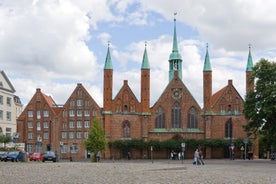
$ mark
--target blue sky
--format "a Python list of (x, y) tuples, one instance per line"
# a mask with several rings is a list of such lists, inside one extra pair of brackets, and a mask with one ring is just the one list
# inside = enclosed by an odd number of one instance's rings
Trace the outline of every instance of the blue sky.
[(272, 0), (223, 0), (197, 0), (169, 0), (83, 0), (0, 0), (0, 70), (4, 70), (16, 90), (16, 94), (20, 97), (25, 106), (34, 94), (37, 88), (41, 88), (42, 92), (53, 97), (58, 104), (64, 104), (78, 83), (82, 83), (98, 104), (102, 107), (103, 97), (103, 68), (106, 55), (108, 42), (110, 42), (111, 55), (114, 71), (114, 85), (113, 95), (114, 97), (123, 85), (123, 80), (127, 80), (136, 97), (140, 100), (140, 69), (146, 41), (151, 70), (151, 105), (153, 105), (160, 96), (168, 83), (169, 58), (172, 48), (173, 24), (174, 15), (176, 11), (178, 45), (183, 61), (183, 81), (197, 101), (202, 107), (202, 71), (207, 42), (209, 46), (209, 53), (213, 71), (213, 93), (227, 85), (229, 79), (233, 80), (234, 85), (243, 98), (245, 94), (245, 71), (248, 53), (248, 43), (252, 44), (252, 54), (254, 64), (262, 58), (275, 61), (276, 25), (276, 2)]

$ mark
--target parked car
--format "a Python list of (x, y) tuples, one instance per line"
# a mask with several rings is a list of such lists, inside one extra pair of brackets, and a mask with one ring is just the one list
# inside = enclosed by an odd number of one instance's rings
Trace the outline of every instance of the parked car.
[(35, 153), (31, 154), (30, 159), (30, 161), (42, 161), (43, 157), (43, 154), (38, 152), (33, 152)]
[(15, 151), (14, 152), (10, 152), (6, 155), (8, 156), (4, 159), (5, 162), (10, 161), (15, 162), (13, 161), (17, 162), (19, 159), (18, 160), (19, 156), (19, 152)]
[(42, 160), (43, 162), (47, 161), (51, 161), (56, 162), (57, 161), (57, 157), (55, 153), (52, 151), (48, 151), (44, 153), (43, 156)]
[(0, 160), (3, 161), (4, 161), (7, 156), (8, 152), (0, 152)]

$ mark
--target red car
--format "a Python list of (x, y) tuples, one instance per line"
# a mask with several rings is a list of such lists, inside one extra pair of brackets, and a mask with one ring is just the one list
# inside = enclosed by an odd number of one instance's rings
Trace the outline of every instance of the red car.
[(30, 161), (42, 161), (43, 155), (44, 154), (36, 152), (34, 153), (30, 156)]

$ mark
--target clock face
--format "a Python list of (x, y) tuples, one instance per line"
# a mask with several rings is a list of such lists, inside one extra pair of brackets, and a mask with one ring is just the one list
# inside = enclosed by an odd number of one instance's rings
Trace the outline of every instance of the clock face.
[(172, 91), (172, 98), (175, 99), (180, 99), (182, 96), (182, 89), (177, 88), (173, 88)]

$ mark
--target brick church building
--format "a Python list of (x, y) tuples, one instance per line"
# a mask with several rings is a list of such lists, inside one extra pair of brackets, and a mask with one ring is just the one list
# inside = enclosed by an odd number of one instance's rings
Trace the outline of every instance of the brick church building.
[[(59, 154), (63, 158), (89, 158), (89, 153), (85, 150), (83, 142), (88, 136), (88, 132), (94, 118), (98, 118), (103, 126), (105, 132), (105, 136), (108, 142), (139, 139), (146, 142), (152, 140), (163, 141), (171, 139), (177, 135), (186, 140), (191, 139), (199, 140), (218, 139), (229, 140), (229, 144), (232, 140), (248, 138), (242, 127), (248, 123), (243, 114), (243, 106), (244, 100), (235, 88), (231, 79), (225, 82), (225, 86), (216, 92), (212, 92), (212, 69), (207, 46), (203, 70), (203, 109), (198, 103), (185, 85), (182, 80), (182, 59), (178, 50), (178, 46), (176, 30), (176, 20), (174, 20), (173, 46), (172, 51), (169, 57), (169, 82), (164, 88), (163, 92), (152, 107), (150, 105), (150, 62), (148, 59), (147, 48), (145, 47), (141, 68), (141, 87), (140, 94), (141, 98), (137, 99), (129, 85), (127, 80), (124, 80), (122, 86), (113, 99), (113, 69), (109, 46), (108, 49), (104, 68), (103, 97), (103, 107), (99, 106), (82, 84), (78, 84), (63, 106), (58, 106), (51, 97), (44, 94), (38, 89), (20, 116), (17, 121), (17, 129), (19, 133), (19, 142), (25, 143), (26, 150), (31, 153), (38, 151), (52, 150)], [(207, 147), (204, 148), (204, 153), (206, 158), (222, 158), (227, 157), (228, 148)], [(250, 48), (249, 51), (246, 72), (246, 91), (254, 89), (254, 83), (248, 80), (252, 74), (253, 63)], [(107, 147), (106, 151), (102, 156), (106, 158), (125, 158), (126, 150)], [(141, 157), (149, 151), (143, 150), (130, 149), (126, 152), (130, 152), (133, 158), (143, 158)], [(257, 139), (253, 137), (251, 149), (255, 157), (258, 157), (258, 146)], [(156, 158), (168, 158), (169, 154), (168, 150), (160, 150), (154, 153)], [(194, 148), (187, 145), (185, 152), (185, 158), (193, 158)], [(235, 151), (240, 152), (240, 147), (234, 147)], [(154, 79), (151, 80), (154, 84)]]

